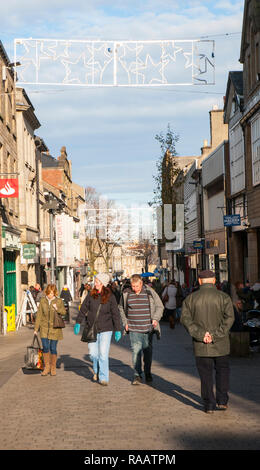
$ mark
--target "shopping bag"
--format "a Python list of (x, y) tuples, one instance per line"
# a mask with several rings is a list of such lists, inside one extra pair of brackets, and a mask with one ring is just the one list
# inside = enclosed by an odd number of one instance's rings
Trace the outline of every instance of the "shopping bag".
[[(40, 371), (44, 369), (43, 353), (43, 349), (41, 347), (38, 336), (34, 335), (33, 341), (31, 345), (27, 347), (27, 349), (26, 354), (24, 358), (25, 366), (24, 368), (28, 370), (38, 370)], [(35, 347), (35, 341), (37, 341), (37, 345)]]

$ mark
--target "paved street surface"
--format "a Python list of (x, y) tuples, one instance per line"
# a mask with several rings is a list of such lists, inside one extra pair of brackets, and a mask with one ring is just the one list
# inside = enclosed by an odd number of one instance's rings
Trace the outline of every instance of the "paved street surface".
[[(154, 337), (153, 386), (144, 384), (137, 386), (131, 386), (132, 370), (128, 336), (124, 337), (118, 344), (113, 341), (110, 352), (110, 383), (107, 388), (91, 382), (92, 371), (86, 344), (80, 341), (80, 337), (73, 334), (74, 321), (64, 329), (64, 340), (58, 343), (59, 359), (57, 377), (24, 374), (22, 368), (26, 346), (30, 344), (34, 331), (27, 327), (0, 339), (0, 408), (1, 412), (0, 449), (54, 449), (99, 450), (104, 449), (183, 450), (194, 449), (199, 450), (260, 449), (260, 353), (255, 353), (247, 358), (231, 358), (230, 406), (228, 412), (217, 411), (212, 415), (205, 414), (202, 409), (200, 394), (200, 384), (192, 351), (191, 339), (182, 326), (178, 325), (174, 330), (170, 330), (167, 323), (162, 323), (162, 338), (159, 342)], [(72, 315), (75, 319), (76, 307)]]

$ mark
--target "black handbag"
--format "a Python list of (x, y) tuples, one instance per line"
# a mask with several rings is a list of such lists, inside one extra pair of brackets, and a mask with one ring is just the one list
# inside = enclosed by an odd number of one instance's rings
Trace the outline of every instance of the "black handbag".
[(88, 323), (84, 327), (81, 339), (82, 342), (92, 343), (97, 341), (97, 320), (100, 312), (101, 306), (101, 304), (100, 304), (97, 311), (96, 317), (92, 326), (89, 326)]

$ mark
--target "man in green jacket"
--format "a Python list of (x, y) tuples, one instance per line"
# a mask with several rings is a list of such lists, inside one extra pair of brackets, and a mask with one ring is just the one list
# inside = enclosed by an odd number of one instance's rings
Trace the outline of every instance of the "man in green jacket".
[[(212, 413), (217, 405), (218, 409), (227, 410), (229, 381), (229, 356), (230, 350), (229, 331), (234, 321), (234, 311), (231, 299), (228, 295), (221, 291), (217, 290), (215, 283), (216, 282), (215, 275), (212, 271), (205, 270), (200, 272), (199, 277), (200, 288), (188, 296), (183, 302), (182, 307), (181, 322), (192, 337), (194, 352), (196, 359), (196, 363), (201, 381), (201, 394), (204, 405), (205, 412)], [(214, 367), (216, 372), (216, 398), (213, 391), (213, 371)]]

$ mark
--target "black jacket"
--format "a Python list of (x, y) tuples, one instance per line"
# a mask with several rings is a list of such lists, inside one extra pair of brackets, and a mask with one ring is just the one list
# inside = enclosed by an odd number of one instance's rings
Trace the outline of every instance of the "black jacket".
[[(111, 293), (107, 303), (101, 305), (101, 307), (97, 323), (97, 329), (98, 333), (109, 331), (119, 331), (122, 329), (121, 326), (120, 316), (118, 306), (114, 295)], [(76, 320), (76, 323), (81, 323), (86, 317), (86, 322), (88, 326), (92, 326), (95, 320), (97, 311), (100, 304), (101, 298), (100, 294), (96, 299), (88, 293), (83, 302)]]

